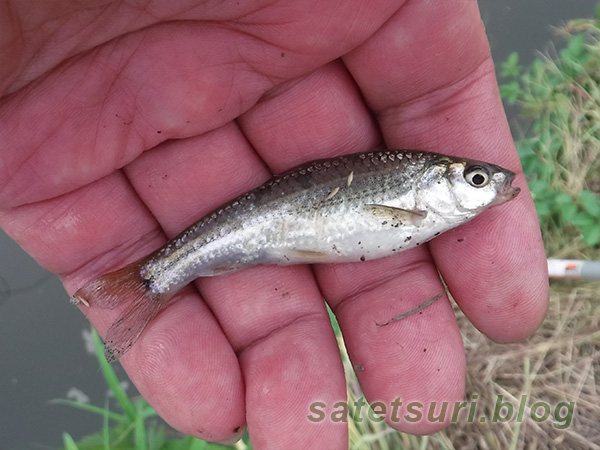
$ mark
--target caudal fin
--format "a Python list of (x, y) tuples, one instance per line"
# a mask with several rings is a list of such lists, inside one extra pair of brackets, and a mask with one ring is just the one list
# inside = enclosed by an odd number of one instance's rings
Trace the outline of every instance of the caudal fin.
[(167, 303), (168, 296), (155, 294), (150, 290), (148, 282), (141, 277), (140, 268), (145, 259), (142, 259), (90, 282), (76, 292), (71, 298), (71, 302), (75, 304), (81, 303), (92, 308), (112, 309), (119, 305), (126, 305), (122, 314), (110, 327), (105, 338), (105, 356), (109, 362), (114, 362), (124, 355), (134, 344), (148, 324)]

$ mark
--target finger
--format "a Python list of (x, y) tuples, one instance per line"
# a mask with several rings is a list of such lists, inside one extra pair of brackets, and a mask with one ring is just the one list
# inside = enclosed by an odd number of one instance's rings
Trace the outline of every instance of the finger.
[[(9, 206), (51, 198), (98, 179), (131, 162), (145, 150), (169, 139), (189, 137), (218, 127), (231, 120), (254, 102), (272, 83), (254, 70), (243, 70), (234, 84), (231, 76), (234, 65), (241, 63), (231, 56), (230, 46), (240, 44), (239, 35), (211, 25), (195, 27), (190, 24), (168, 24), (153, 27), (144, 32), (134, 33), (66, 63), (62, 69), (50, 73), (38, 83), (13, 95), (1, 104), (0, 119), (5, 125), (0, 131), (0, 140), (13, 151), (3, 151), (0, 167), (0, 203)], [(204, 54), (201, 58), (189, 57), (191, 47)], [(26, 132), (32, 122), (36, 123), (36, 133)]]
[(197, 20), (212, 21), (237, 19), (245, 16), (268, 5), (268, 1), (239, 2), (226, 4), (220, 3), (216, 9), (211, 2), (199, 2), (195, 0), (184, 0), (173, 3), (158, 2), (153, 4), (129, 2), (118, 2), (108, 5), (103, 1), (89, 1), (83, 4), (73, 2), (47, 1), (34, 3), (22, 2), (2, 3), (0, 7), (9, 9), (0, 15), (0, 39), (8, 44), (2, 46), (6, 51), (0, 53), (0, 92), (12, 93), (68, 59), (125, 34), (132, 33), (161, 22), (170, 21)]
[[(328, 448), (347, 447), (345, 424), (319, 426), (306, 420), (310, 404), (317, 397), (331, 404), (345, 397), (345, 385), (337, 346), (321, 296), (309, 268), (256, 267), (232, 275), (199, 280), (197, 284), (240, 359), (245, 381), (248, 428), (254, 447), (287, 448), (311, 448), (318, 444)], [(127, 174), (153, 213), (171, 235), (208, 213), (217, 206), (257, 185), (269, 176), (262, 162), (235, 126), (230, 125), (202, 137), (174, 142), (163, 148), (148, 152), (128, 167)]]
[[(386, 20), (396, 7), (393, 1), (373, 9), (366, 0), (354, 0), (341, 9), (324, 2), (309, 8), (295, 2), (262, 8), (257, 2), (258, 11), (225, 23), (210, 21), (176, 21), (147, 27), (112, 40), (65, 62), (61, 66), (3, 100), (0, 106), (2, 157), (0, 161), (0, 205), (8, 207), (54, 197), (98, 179), (131, 162), (143, 151), (169, 139), (190, 137), (220, 127), (252, 106), (266, 90), (283, 81), (309, 72), (358, 44)], [(359, 21), (355, 18), (358, 10), (364, 12)], [(28, 132), (35, 122), (36, 133)]]
[[(188, 291), (177, 302), (161, 313), (122, 361), (132, 381), (157, 412), (176, 428), (187, 433), (214, 440), (230, 439), (244, 423), (243, 385), (237, 359), (228, 342), (210, 312), (197, 296)], [(87, 281), (146, 254), (164, 243), (164, 237), (155, 220), (144, 206), (123, 175), (117, 173), (76, 191), (51, 200), (0, 211), (0, 222), (7, 233), (48, 268), (60, 274), (67, 291), (73, 292)], [(119, 310), (82, 309), (102, 336), (118, 316)], [(173, 334), (173, 328), (181, 331)]]
[[(345, 343), (363, 393), (369, 403), (383, 402), (386, 423), (399, 430), (413, 434), (432, 434), (450, 423), (451, 417), (444, 408), (463, 399), (465, 378), (465, 357), (460, 333), (448, 298), (444, 296), (417, 313), (383, 326), (379, 325), (416, 308), (425, 302), (442, 294), (444, 290), (430, 255), (425, 248), (419, 248), (385, 259), (352, 264), (342, 264), (319, 268), (318, 281), (326, 298), (334, 310), (344, 335)], [(417, 416), (407, 409), (410, 404), (417, 405)]]
[(246, 400), (248, 429), (254, 448), (347, 448), (347, 423), (320, 420), (308, 421), (312, 403), (321, 402), (325, 414), (330, 415), (336, 402), (345, 401), (346, 393), (343, 370), (336, 341), (322, 297), (310, 269), (306, 266), (285, 268), (269, 266), (253, 268), (218, 279), (205, 279), (200, 281), (201, 291), (217, 317), (239, 356), (246, 384)]
[[(83, 55), (63, 65), (61, 70), (16, 93), (0, 105), (0, 116), (7, 125), (1, 140), (17, 151), (4, 152), (0, 167), (2, 185), (3, 201), (6, 208), (33, 202), (75, 189), (79, 186), (101, 177), (132, 160), (143, 150), (169, 137), (184, 137), (214, 128), (227, 121), (210, 108), (220, 102), (225, 106), (221, 110), (232, 117), (245, 107), (234, 100), (258, 97), (264, 89), (263, 77), (245, 79), (239, 85), (256, 87), (237, 97), (235, 89), (220, 97), (219, 81), (225, 79), (218, 70), (210, 70), (226, 64), (217, 58), (207, 67), (187, 62), (180, 52), (181, 48), (204, 50), (206, 58), (229, 37), (216, 34), (210, 40), (196, 29), (179, 34), (169, 27), (145, 30), (101, 47), (91, 55)], [(311, 42), (312, 51), (318, 56), (274, 66), (288, 77), (315, 66), (352, 45), (352, 40), (345, 38), (333, 45), (327, 35), (352, 36), (359, 41), (386, 18), (378, 9), (366, 8), (364, 17), (369, 26), (344, 19), (356, 11), (348, 8), (345, 15), (337, 14), (335, 22), (312, 11), (293, 28), (287, 20), (284, 26), (295, 40), (284, 42), (292, 47), (299, 42), (306, 42), (302, 27), (317, 28), (324, 33), (320, 40)], [(117, 265), (119, 247), (135, 240), (128, 232), (98, 247), (97, 259), (75, 274), (65, 278), (67, 284), (98, 274)], [(168, 340), (166, 332), (146, 335), (148, 349), (159, 347), (165, 351), (155, 353), (172, 367), (180, 355), (168, 360), (176, 343)], [(257, 67), (273, 67), (271, 54), (250, 38), (250, 47), (257, 50), (258, 59), (253, 61)], [(173, 326), (172, 318), (190, 301), (181, 300), (161, 315), (157, 323)], [(113, 211), (105, 206), (105, 193), (101, 188), (88, 197), (90, 204)], [(92, 217), (98, 235), (115, 223)], [(4, 217), (18, 230), (26, 219), (12, 215), (14, 208)], [(170, 391), (162, 412), (166, 414), (176, 408), (177, 401), (169, 402), (169, 398), (182, 399)], [(42, 228), (37, 238), (20, 239), (27, 247), (40, 249), (39, 237), (44, 235)], [(131, 205), (121, 205), (114, 208), (113, 218), (123, 214), (133, 215)], [(21, 124), (35, 122), (40, 132), (33, 138)], [(260, 17), (254, 17), (258, 28), (279, 37), (275, 26), (264, 28)], [(48, 254), (64, 250), (77, 254), (77, 249), (63, 246), (45, 248)], [(206, 75), (201, 86), (189, 82), (197, 72)], [(74, 232), (72, 227), (68, 230), (54, 229), (58, 234), (55, 241), (60, 243), (65, 234)], [(92, 317), (102, 332), (102, 321), (111, 322), (111, 316)], [(186, 431), (194, 425), (189, 421), (195, 414), (186, 414), (187, 421), (178, 427)], [(338, 25), (356, 27), (356, 33), (341, 33)], [(125, 362), (126, 366), (140, 360), (133, 351)], [(275, 44), (277, 58), (294, 55), (294, 50), (285, 54)], [(227, 50), (242, 48), (235, 43), (231, 48), (225, 46), (219, 56), (231, 54)], [(147, 391), (152, 395), (153, 373), (148, 378)], [(60, 117), (65, 120), (57, 126), (54, 117)], [(140, 354), (144, 354), (144, 344), (138, 344)], [(138, 256), (136, 246), (132, 245), (132, 255)], [(297, 47), (302, 57), (306, 52), (303, 47)], [(238, 414), (233, 407), (230, 416), (235, 418)], [(186, 321), (195, 316), (183, 313)], [(166, 341), (153, 340), (153, 336), (160, 336)], [(164, 65), (154, 64), (158, 58)], [(50, 256), (46, 262), (55, 264)], [(171, 46), (160, 42), (175, 42)], [(217, 91), (217, 96), (205, 95)], [(57, 206), (51, 201), (45, 205)], [(327, 47), (332, 53), (322, 51)], [(247, 75), (242, 69), (238, 74)]]
[[(447, 300), (441, 300), (420, 314), (386, 327), (376, 325), (412, 308), (444, 290), (427, 250), (417, 249), (388, 259), (351, 264), (317, 265), (314, 270), (324, 296), (337, 315), (352, 362), (363, 370), (356, 370), (362, 388), (369, 401), (384, 401), (389, 411), (396, 398), (425, 402), (431, 399), (453, 401), (462, 398), (464, 379), (464, 356), (459, 333)], [(269, 164), (277, 167), (281, 165), (280, 152), (285, 152), (286, 157), (297, 162), (310, 159), (366, 150), (378, 146), (381, 136), (353, 81), (338, 63), (318, 72), (255, 106), (240, 122), (253, 145)], [(434, 431), (438, 426), (392, 423), (399, 428), (421, 433)], [(279, 117), (279, 124), (266, 129), (263, 125), (272, 114)], [(298, 132), (293, 141), (287, 141), (285, 130), (291, 129), (291, 123)]]
[[(424, 2), (411, 2), (370, 41), (346, 57), (345, 61), (369, 103), (376, 111), (387, 142), (394, 147), (407, 147), (435, 150), (500, 164), (519, 173), (516, 184), (525, 189), (516, 200), (487, 212), (472, 222), (442, 236), (431, 243), (433, 257), (461, 308), (478, 328), (497, 341), (518, 340), (532, 333), (542, 321), (547, 304), (547, 269), (535, 210), (523, 178), (499, 97), (488, 47), (476, 2), (453, 1), (445, 3), (438, 8), (431, 8)], [(391, 87), (383, 92), (382, 86)], [(396, 70), (400, 66), (406, 70)]]

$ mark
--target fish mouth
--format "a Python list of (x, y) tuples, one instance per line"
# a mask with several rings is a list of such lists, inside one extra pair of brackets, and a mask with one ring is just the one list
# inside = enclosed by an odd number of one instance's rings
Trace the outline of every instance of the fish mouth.
[(511, 185), (515, 177), (515, 173), (508, 171), (504, 171), (505, 177), (504, 181), (498, 190), (498, 194), (495, 200), (494, 204), (500, 204), (511, 200), (518, 196), (521, 191), (520, 187), (513, 186)]

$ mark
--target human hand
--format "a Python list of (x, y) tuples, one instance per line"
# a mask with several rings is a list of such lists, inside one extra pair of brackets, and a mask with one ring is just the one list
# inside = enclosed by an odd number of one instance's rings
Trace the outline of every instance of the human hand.
[[(357, 0), (343, 4), (287, 2), (153, 4), (143, 9), (126, 3), (104, 4), (39, 3), (35, 8), (15, 1), (13, 15), (2, 14), (3, 49), (0, 112), (0, 226), (44, 266), (60, 275), (69, 293), (102, 274), (143, 256), (220, 204), (266, 180), (272, 172), (280, 172), (308, 160), (379, 147), (433, 150), (497, 163), (518, 172), (519, 164), (498, 96), (492, 62), (475, 1), (426, 2), (378, 3)], [(223, 277), (201, 279), (156, 318), (121, 362), (142, 394), (169, 423), (183, 432), (213, 441), (231, 438), (247, 424), (255, 448), (346, 448), (346, 424), (308, 421), (310, 403), (325, 402), (327, 415), (346, 394), (339, 353), (321, 297), (325, 297), (338, 318), (353, 364), (363, 366), (357, 375), (367, 400), (390, 404), (397, 398), (424, 403), (461, 400), (464, 394), (465, 360), (460, 334), (446, 297), (416, 315), (381, 328), (374, 325), (412, 308), (443, 290), (437, 272), (438, 268), (460, 306), (479, 329), (498, 342), (517, 340), (529, 335), (542, 321), (548, 296), (545, 260), (532, 200), (524, 191), (516, 200), (492, 210), (424, 246), (387, 259), (356, 264), (283, 267), (261, 266)], [(102, 335), (120, 312), (87, 309), (83, 310)], [(427, 422), (425, 413), (422, 421), (391, 423), (395, 428), (412, 433), (431, 433), (445, 424)], [(515, 184), (526, 188), (520, 173)]]

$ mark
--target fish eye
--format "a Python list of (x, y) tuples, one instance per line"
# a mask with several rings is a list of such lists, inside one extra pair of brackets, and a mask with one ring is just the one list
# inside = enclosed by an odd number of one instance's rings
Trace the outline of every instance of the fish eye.
[(491, 178), (489, 171), (485, 168), (481, 166), (474, 166), (467, 169), (464, 176), (467, 182), (471, 185), (478, 188), (486, 186), (489, 182)]

